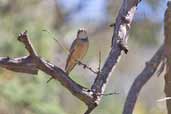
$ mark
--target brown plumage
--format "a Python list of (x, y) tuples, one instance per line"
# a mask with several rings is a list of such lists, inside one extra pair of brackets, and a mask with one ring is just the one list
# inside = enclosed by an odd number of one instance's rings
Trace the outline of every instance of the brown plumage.
[(68, 56), (65, 68), (66, 73), (69, 74), (78, 62), (78, 60), (81, 61), (86, 54), (89, 46), (88, 36), (86, 30), (84, 29), (79, 29), (77, 33), (77, 37), (73, 42), (69, 51), (69, 55)]

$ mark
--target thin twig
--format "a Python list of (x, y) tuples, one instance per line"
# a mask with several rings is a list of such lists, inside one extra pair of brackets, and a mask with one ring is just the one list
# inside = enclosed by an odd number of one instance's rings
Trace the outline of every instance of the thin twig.
[(52, 35), (53, 39), (54, 40), (55, 40), (60, 47), (61, 47), (61, 50), (62, 48), (67, 55), (69, 52), (69, 50), (65, 47), (55, 38), (56, 36), (54, 34), (47, 30), (41, 30), (46, 32), (47, 32), (47, 33)]
[(89, 66), (85, 64), (78, 60), (76, 60), (78, 63), (78, 65), (82, 65), (84, 69), (88, 69), (89, 70), (95, 74), (99, 73), (98, 72), (94, 70)]
[(117, 92), (114, 92), (110, 93), (98, 94), (96, 95), (101, 96), (101, 95), (104, 96), (108, 96), (112, 95), (121, 94)]
[(99, 51), (99, 63), (98, 72), (98, 76), (99, 76), (101, 69), (101, 51)]
[(53, 78), (54, 77), (50, 77), (46, 82), (47, 83), (49, 83)]
[(115, 27), (116, 26), (115, 23), (112, 23), (108, 26), (111, 27)]
[(68, 55), (69, 51), (66, 47), (62, 46), (60, 42), (55, 38), (53, 38), (58, 44), (65, 52), (66, 53), (67, 53)]
[(171, 97), (163, 97), (165, 98), (158, 99), (157, 102), (163, 102), (169, 100), (171, 100)]

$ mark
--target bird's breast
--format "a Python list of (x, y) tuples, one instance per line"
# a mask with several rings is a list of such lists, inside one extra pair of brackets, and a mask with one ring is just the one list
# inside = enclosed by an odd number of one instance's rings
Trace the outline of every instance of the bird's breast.
[(80, 60), (84, 57), (87, 52), (89, 46), (89, 42), (87, 40), (86, 42), (84, 41), (79, 40), (77, 45), (75, 49), (73, 54), (74, 58), (78, 59), (79, 60)]

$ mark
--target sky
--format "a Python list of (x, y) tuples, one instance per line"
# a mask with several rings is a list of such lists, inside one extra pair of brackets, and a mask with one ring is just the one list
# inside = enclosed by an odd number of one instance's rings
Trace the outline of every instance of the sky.
[(154, 8), (152, 7), (146, 2), (147, 0), (143, 1), (138, 5), (137, 13), (135, 14), (138, 14), (134, 17), (137, 19), (143, 19), (144, 17), (144, 16), (149, 19), (155, 22), (161, 22), (161, 21), (163, 22), (164, 17), (163, 13), (164, 15), (165, 10), (167, 7), (167, 0), (160, 0), (159, 5), (157, 8)]
[[(69, 12), (69, 14), (66, 18), (66, 20), (73, 23), (84, 22), (90, 21), (93, 22), (99, 23), (106, 22), (109, 15), (107, 12), (107, 4), (106, 0), (69, 0), (57, 0), (57, 1), (62, 9), (67, 12)], [(138, 9), (135, 18), (136, 19), (140, 20), (146, 18), (150, 19), (151, 20), (156, 22), (160, 22), (162, 21), (164, 16), (163, 15), (167, 5), (167, 0), (160, 0), (159, 5), (157, 8), (154, 8), (150, 6), (147, 2), (147, 0), (144, 0), (139, 4)]]

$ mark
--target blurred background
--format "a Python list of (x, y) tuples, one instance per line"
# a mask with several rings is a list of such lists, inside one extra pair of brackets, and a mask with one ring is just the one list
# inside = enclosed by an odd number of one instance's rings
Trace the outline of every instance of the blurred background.
[[(109, 27), (110, 24), (114, 22), (120, 8), (122, 0), (0, 0), (0, 56), (5, 56), (16, 57), (23, 56), (28, 54), (23, 45), (17, 41), (17, 35), (24, 30), (28, 30), (28, 33), (39, 55), (45, 59), (50, 61), (61, 68), (64, 68), (67, 54), (53, 39), (55, 37), (65, 48), (69, 48), (73, 40), (75, 39), (77, 30), (82, 27), (86, 28), (89, 34), (90, 46), (87, 54), (83, 61), (85, 63), (96, 70), (98, 67), (98, 54), (100, 50), (102, 54), (102, 66), (106, 58), (110, 49), (113, 28)], [(111, 80), (106, 89), (106, 93), (115, 92), (119, 92), (120, 95), (104, 96), (102, 102), (91, 114), (122, 114), (123, 106), (126, 96), (131, 85), (136, 76), (141, 72), (145, 65), (145, 62), (149, 60), (158, 48), (163, 43), (163, 20), (167, 2), (166, 0), (143, 0), (138, 6), (138, 10), (136, 13), (129, 36), (128, 46), (129, 44), (129, 52), (127, 55), (123, 55), (121, 60), (112, 74)], [(86, 106), (63, 87), (58, 81), (53, 80), (47, 84), (46, 82), (49, 78), (49, 76), (39, 70), (39, 75), (33, 75), (17, 73), (4, 69), (0, 68), (0, 114), (81, 114), (86, 110)], [(157, 102), (157, 100), (164, 97), (164, 91), (163, 93), (164, 83), (163, 76), (158, 77), (154, 76), (144, 87), (141, 92), (134, 111), (134, 114), (166, 114), (165, 102)], [(96, 75), (78, 66), (71, 72), (71, 78), (86, 87), (90, 87)]]

